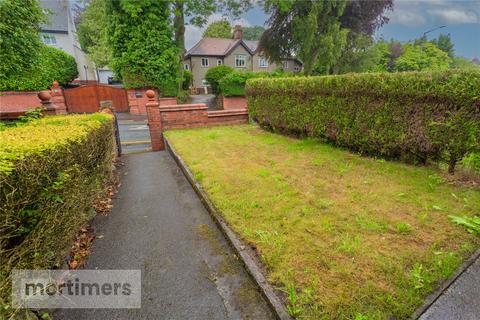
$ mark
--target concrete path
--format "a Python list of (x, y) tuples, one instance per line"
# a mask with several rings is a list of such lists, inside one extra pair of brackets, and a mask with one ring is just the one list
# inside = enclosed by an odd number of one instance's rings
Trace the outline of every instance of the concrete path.
[(190, 95), (191, 101), (190, 103), (195, 104), (201, 103), (205, 103), (207, 106), (209, 111), (210, 110), (216, 110), (217, 108), (215, 104), (215, 95), (211, 94), (204, 94), (202, 95)]
[(86, 269), (140, 269), (142, 273), (142, 309), (66, 309), (57, 311), (54, 315), (54, 319), (86, 319), (90, 320), (125, 319), (274, 319), (271, 310), (238, 260), (176, 164), (166, 152), (130, 154), (122, 157), (125, 164), (122, 170), (122, 184), (114, 202), (113, 211), (107, 216), (97, 216), (93, 222), (94, 233), (104, 237), (94, 241), (91, 255), (87, 263)]
[(144, 115), (133, 115), (129, 113), (117, 113), (117, 118), (120, 137), (122, 148), (122, 153), (125, 154), (139, 152), (151, 151), (151, 147), (150, 136), (148, 127), (147, 122), (147, 117)]
[(454, 281), (451, 285), (433, 304), (419, 319), (422, 320), (480, 320), (480, 258), (476, 258), (478, 259), (463, 273)]

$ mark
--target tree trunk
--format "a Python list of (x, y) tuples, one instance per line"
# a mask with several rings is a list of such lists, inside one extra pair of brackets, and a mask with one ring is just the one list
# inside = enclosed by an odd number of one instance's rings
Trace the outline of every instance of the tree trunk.
[(179, 87), (179, 91), (183, 90), (182, 89), (183, 75), (184, 73), (183, 60), (185, 49), (185, 34), (184, 11), (184, 0), (176, 0), (174, 4), (174, 21), (175, 37), (175, 41), (179, 54), (179, 64), (178, 68), (179, 72), (178, 73), (180, 78)]
[(310, 55), (304, 60), (304, 73), (306, 76), (310, 76), (312, 73), (318, 58), (319, 52), (319, 48), (317, 47), (315, 47), (312, 51)]
[(456, 164), (457, 160), (457, 158), (455, 156), (451, 156), (449, 161), (448, 172), (450, 174), (454, 174)]

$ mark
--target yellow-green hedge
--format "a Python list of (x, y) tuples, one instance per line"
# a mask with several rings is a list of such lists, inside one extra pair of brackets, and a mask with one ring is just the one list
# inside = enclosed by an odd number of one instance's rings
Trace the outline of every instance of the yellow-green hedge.
[(103, 114), (83, 115), (51, 116), (32, 121), (17, 127), (9, 127), (0, 132), (0, 280), (0, 305), (9, 302), (10, 288), (9, 277), (12, 269), (25, 269), (54, 268), (60, 266), (66, 256), (79, 228), (93, 216), (92, 203), (101, 188), (101, 182), (110, 174), (114, 155), (114, 140), (113, 119), (111, 115)]

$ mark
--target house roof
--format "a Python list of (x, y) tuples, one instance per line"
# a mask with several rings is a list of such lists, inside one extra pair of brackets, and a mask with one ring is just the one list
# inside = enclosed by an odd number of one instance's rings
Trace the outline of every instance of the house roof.
[(259, 41), (247, 40), (243, 40), (244, 43), (249, 47), (252, 52), (256, 52), (258, 47)]
[(207, 37), (202, 39), (184, 55), (187, 57), (190, 56), (225, 56), (229, 54), (233, 49), (239, 45), (243, 45), (248, 51), (253, 54), (254, 50), (244, 41), (240, 39), (216, 38), (211, 38)]
[(41, 31), (60, 32), (68, 32), (68, 3), (69, 2), (65, 1), (40, 0), (40, 6), (44, 9), (48, 10), (50, 12), (47, 12), (48, 23), (41, 25)]

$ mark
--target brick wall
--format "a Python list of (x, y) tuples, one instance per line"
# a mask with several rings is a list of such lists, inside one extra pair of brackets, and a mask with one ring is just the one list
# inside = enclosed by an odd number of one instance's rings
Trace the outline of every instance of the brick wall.
[(223, 102), (223, 110), (240, 109), (247, 109), (247, 104), (246, 97), (242, 96), (227, 97), (223, 96), (222, 98)]
[[(131, 114), (143, 115), (147, 115), (146, 104), (149, 101), (146, 95), (146, 91), (149, 89), (128, 89), (127, 94), (130, 111)], [(157, 98), (157, 101), (162, 105), (172, 105), (177, 104), (176, 97), (163, 97), (161, 98)], [(156, 91), (156, 97), (158, 97), (158, 92)]]
[[(3, 119), (14, 119), (21, 115), (24, 115), (27, 110), (43, 107), (38, 95), (42, 91), (30, 91), (20, 92), (8, 91), (6, 92), (0, 92), (0, 117)], [(66, 106), (63, 94), (63, 90), (56, 81), (52, 85), (50, 92), (51, 96), (51, 101), (55, 108), (55, 114), (66, 114)]]
[(202, 127), (220, 125), (226, 125), (243, 124), (248, 123), (248, 113), (246, 109), (234, 109), (228, 110), (208, 111), (206, 104), (167, 105), (163, 106), (154, 101), (150, 101), (147, 105), (147, 112), (148, 120), (152, 142), (152, 151), (164, 150), (163, 134), (163, 130), (178, 128), (185, 128)]

